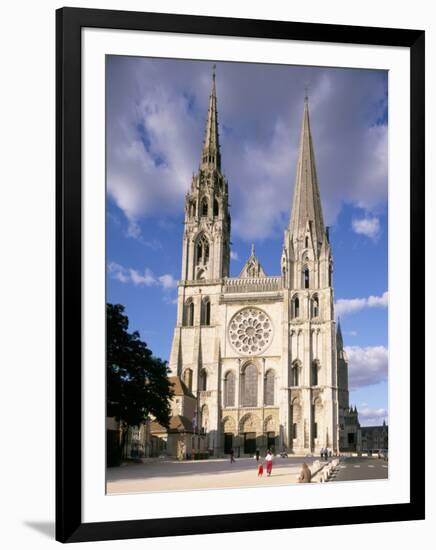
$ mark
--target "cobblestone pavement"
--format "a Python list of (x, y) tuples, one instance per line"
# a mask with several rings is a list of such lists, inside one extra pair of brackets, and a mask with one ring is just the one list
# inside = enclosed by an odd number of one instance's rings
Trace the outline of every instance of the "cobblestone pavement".
[(272, 475), (267, 478), (265, 470), (263, 477), (259, 478), (257, 474), (257, 461), (253, 458), (238, 458), (232, 465), (228, 459), (211, 459), (203, 461), (156, 461), (139, 464), (126, 464), (120, 467), (107, 469), (107, 494), (116, 494), (137, 492), (189, 490), (196, 489), (242, 487), (285, 485), (297, 482), (296, 478), (301, 468), (302, 462), (307, 461), (309, 468), (316, 458), (276, 458), (273, 463)]

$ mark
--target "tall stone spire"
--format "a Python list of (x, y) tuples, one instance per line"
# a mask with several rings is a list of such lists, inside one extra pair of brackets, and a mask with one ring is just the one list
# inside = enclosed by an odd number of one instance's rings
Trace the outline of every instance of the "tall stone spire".
[(343, 340), (341, 328), (340, 323), (340, 321), (338, 317), (337, 330), (336, 336), (337, 346), (337, 350), (343, 350)]
[(304, 101), (304, 109), (296, 176), (293, 197), (292, 209), (289, 230), (292, 240), (302, 240), (307, 232), (308, 222), (309, 224), (314, 246), (321, 244), (324, 238), (325, 231), (317, 175), (313, 145), (310, 126), (308, 98), (306, 94)]
[(209, 105), (208, 112), (205, 135), (203, 146), (201, 162), (201, 168), (214, 168), (220, 170), (221, 166), (221, 159), (219, 142), (218, 123), (217, 109), (216, 88), (216, 82), (215, 71), (216, 67), (214, 64), (213, 68), (211, 93), (209, 99)]

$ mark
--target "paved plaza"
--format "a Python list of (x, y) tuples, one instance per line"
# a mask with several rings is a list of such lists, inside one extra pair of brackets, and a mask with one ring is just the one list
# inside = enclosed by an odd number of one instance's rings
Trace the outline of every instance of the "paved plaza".
[[(127, 463), (119, 467), (107, 468), (107, 494), (116, 494), (171, 491), (199, 489), (232, 488), (243, 487), (276, 486), (297, 483), (297, 478), (304, 460), (313, 471), (313, 464), (317, 457), (311, 458), (294, 457), (290, 458), (282, 458), (276, 457), (273, 464), (273, 469), (271, 477), (267, 477), (265, 472), (260, 479), (257, 474), (257, 461), (253, 458), (236, 458), (235, 463), (230, 463), (229, 459), (211, 459), (203, 461), (189, 461), (155, 460), (137, 464)], [(381, 459), (365, 457), (342, 458), (337, 470), (333, 474), (330, 481), (384, 479), (388, 478), (388, 463)], [(318, 481), (320, 477), (316, 476), (314, 481)]]
[(107, 468), (107, 494), (116, 494), (155, 491), (167, 491), (222, 488), (285, 485), (297, 482), (297, 476), (301, 469), (301, 464), (306, 460), (310, 468), (316, 458), (278, 458), (274, 459), (272, 475), (267, 478), (265, 470), (262, 478), (258, 478), (257, 469), (258, 464), (254, 458), (236, 458), (234, 463), (230, 463), (229, 459), (211, 459), (203, 461), (154, 461), (141, 464), (128, 464), (115, 468)]

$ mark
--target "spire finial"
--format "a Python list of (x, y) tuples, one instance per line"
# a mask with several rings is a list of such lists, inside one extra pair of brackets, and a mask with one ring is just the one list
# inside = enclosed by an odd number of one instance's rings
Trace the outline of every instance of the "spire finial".
[(254, 256), (255, 254), (255, 246), (253, 242), (251, 245), (251, 255)]
[(304, 100), (307, 105), (309, 98), (308, 91), (309, 93), (309, 87), (306, 83), (305, 89), (305, 93)]
[(206, 125), (205, 136), (203, 143), (203, 148), (201, 160), (201, 165), (216, 168), (220, 171), (221, 165), (221, 160), (219, 143), (218, 124), (216, 90), (215, 71), (217, 66), (213, 63), (212, 70), (212, 79), (211, 92), (209, 98), (208, 112)]

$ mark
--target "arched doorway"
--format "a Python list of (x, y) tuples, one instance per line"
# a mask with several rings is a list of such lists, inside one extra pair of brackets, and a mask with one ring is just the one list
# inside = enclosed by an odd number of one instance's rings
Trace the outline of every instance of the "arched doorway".
[(259, 424), (256, 418), (251, 414), (246, 414), (242, 419), (240, 423), (240, 433), (242, 438), (243, 450), (244, 454), (254, 454), (257, 447), (257, 443), (256, 438)]

